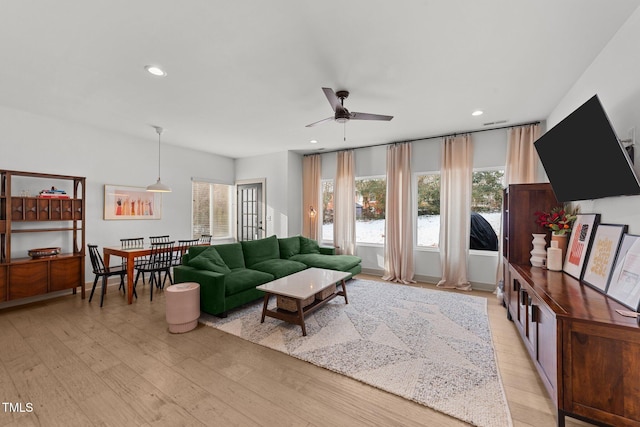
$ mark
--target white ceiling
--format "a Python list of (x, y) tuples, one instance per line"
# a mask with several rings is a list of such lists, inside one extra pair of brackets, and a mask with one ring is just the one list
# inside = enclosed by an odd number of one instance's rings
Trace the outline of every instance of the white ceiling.
[[(392, 142), (484, 128), (483, 123), (506, 120), (508, 125), (544, 119), (638, 6), (640, 0), (493, 0), (489, 1), (457, 0), (341, 0), (307, 1), (299, 0), (191, 1), (151, 0), (67, 0), (45, 1), (3, 0), (0, 9), (0, 105), (78, 122), (158, 142), (152, 125), (164, 126), (163, 143), (183, 146), (236, 158), (290, 150), (332, 149)], [(334, 114), (320, 87), (350, 90), (345, 106), (352, 111), (394, 115), (392, 122), (351, 121), (345, 126), (332, 122), (308, 129), (304, 126)], [(143, 69), (146, 64), (160, 64), (169, 74), (163, 78), (152, 77)], [(481, 117), (470, 116), (477, 108), (486, 111)]]

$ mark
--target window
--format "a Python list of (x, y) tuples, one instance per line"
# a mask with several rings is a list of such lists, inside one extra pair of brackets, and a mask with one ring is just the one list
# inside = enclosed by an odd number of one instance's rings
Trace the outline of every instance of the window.
[(233, 212), (232, 208), (233, 192), (233, 186), (231, 185), (193, 181), (192, 185), (193, 205), (192, 232), (194, 238), (209, 234), (215, 239), (228, 239), (233, 237), (232, 222)]
[(436, 173), (430, 174), (419, 174), (416, 176), (417, 200), (417, 223), (416, 227), (417, 233), (417, 246), (437, 248), (439, 244), (440, 222), (440, 175)]
[[(416, 175), (417, 201), (417, 246), (437, 248), (439, 244), (440, 222), (440, 175), (436, 173), (430, 174), (420, 174)], [(473, 171), (472, 178), (472, 196), (471, 211), (483, 217), (475, 223), (489, 224), (497, 236), (499, 235), (501, 217), (503, 170)], [(470, 249), (489, 250), (498, 250), (488, 248), (494, 248), (493, 241), (482, 245), (472, 244)]]
[(328, 242), (333, 242), (333, 231), (334, 197), (334, 189), (333, 191), (334, 184), (333, 180), (322, 180), (321, 184), (322, 198), (322, 240)]
[(386, 177), (369, 177), (367, 178), (356, 178), (355, 182), (356, 192), (356, 199), (355, 203), (356, 215), (356, 243), (384, 244), (386, 205)]
[[(480, 215), (484, 220), (483, 225), (489, 224), (493, 230), (496, 236), (496, 241), (490, 241), (478, 242), (475, 246), (472, 238), (471, 249), (488, 250), (498, 250), (497, 243), (497, 239), (500, 234), (500, 230), (502, 203), (504, 170), (485, 170), (483, 171), (474, 171), (472, 178), (472, 194), (471, 211)], [(474, 220), (472, 223), (472, 227), (478, 222)], [(485, 235), (480, 230), (479, 235)]]

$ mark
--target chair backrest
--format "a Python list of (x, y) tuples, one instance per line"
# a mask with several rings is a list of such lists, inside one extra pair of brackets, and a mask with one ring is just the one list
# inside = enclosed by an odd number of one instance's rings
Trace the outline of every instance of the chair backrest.
[(89, 253), (93, 271), (94, 274), (100, 274), (104, 273), (105, 269), (104, 263), (99, 251), (97, 245), (88, 244)]
[(144, 246), (144, 238), (139, 237), (141, 238), (130, 238), (120, 239), (122, 249), (126, 249), (143, 248)]
[(208, 235), (204, 234), (206, 235), (201, 235), (198, 240), (200, 244), (209, 244), (211, 243), (212, 235)]
[(170, 240), (170, 236), (168, 235), (163, 235), (161, 236), (150, 236), (150, 241), (152, 244), (154, 243), (169, 242)]
[(187, 253), (189, 247), (194, 246), (199, 244), (199, 239), (190, 239), (186, 240), (178, 240), (174, 254), (174, 258), (173, 262), (175, 266), (181, 264), (182, 257)]
[(173, 240), (169, 242), (159, 242), (151, 244), (151, 252), (149, 258), (149, 262), (152, 268), (157, 269), (161, 269), (170, 268), (172, 265), (174, 247), (175, 243)]

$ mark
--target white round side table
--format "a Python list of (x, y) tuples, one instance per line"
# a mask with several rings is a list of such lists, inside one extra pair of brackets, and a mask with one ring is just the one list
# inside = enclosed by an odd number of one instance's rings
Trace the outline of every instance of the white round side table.
[(174, 333), (183, 333), (194, 329), (197, 325), (200, 314), (200, 284), (193, 282), (186, 282), (169, 286), (165, 290), (166, 316), (167, 323), (169, 324), (169, 332)]

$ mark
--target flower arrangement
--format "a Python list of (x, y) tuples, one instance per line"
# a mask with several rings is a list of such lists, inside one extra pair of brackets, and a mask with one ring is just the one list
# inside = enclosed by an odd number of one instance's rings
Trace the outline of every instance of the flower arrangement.
[(542, 212), (538, 211), (533, 214), (537, 217), (535, 223), (552, 231), (556, 235), (564, 235), (570, 231), (574, 221), (576, 220), (576, 215), (568, 213), (563, 207), (555, 207), (549, 212)]

